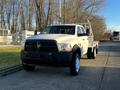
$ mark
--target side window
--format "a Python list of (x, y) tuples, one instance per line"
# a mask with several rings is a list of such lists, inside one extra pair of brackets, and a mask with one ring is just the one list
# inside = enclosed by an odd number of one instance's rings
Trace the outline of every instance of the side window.
[(79, 36), (85, 36), (86, 34), (86, 32), (84, 28), (83, 27), (79, 27), (78, 25), (77, 30), (78, 37)]
[(86, 32), (84, 28), (82, 26), (81, 29), (84, 35), (85, 33), (86, 35)]
[(79, 26), (77, 28), (77, 33), (78, 35), (82, 34), (82, 32)]

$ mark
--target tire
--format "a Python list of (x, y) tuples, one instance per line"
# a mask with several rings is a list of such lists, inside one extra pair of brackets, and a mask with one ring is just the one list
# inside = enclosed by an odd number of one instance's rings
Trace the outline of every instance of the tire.
[(97, 51), (96, 46), (95, 49), (94, 47), (92, 51), (92, 48), (89, 48), (87, 54), (87, 58), (90, 59), (95, 59), (96, 57)]
[(94, 48), (92, 54), (92, 59), (95, 59), (96, 57), (97, 52), (96, 48)]
[(92, 48), (88, 48), (87, 57), (88, 59), (92, 59)]
[(96, 48), (96, 54), (98, 54), (98, 48)]
[(22, 64), (24, 70), (27, 71), (34, 71), (35, 70), (35, 66), (24, 64)]
[(77, 53), (76, 52), (73, 56), (73, 57), (70, 67), (70, 72), (72, 76), (75, 76), (79, 74), (80, 66), (80, 55)]

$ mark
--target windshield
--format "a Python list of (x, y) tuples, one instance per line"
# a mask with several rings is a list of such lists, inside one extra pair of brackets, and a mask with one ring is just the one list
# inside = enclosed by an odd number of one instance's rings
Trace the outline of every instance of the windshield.
[(113, 36), (118, 36), (119, 34), (119, 32), (113, 32)]
[(48, 27), (44, 29), (42, 33), (47, 34), (73, 34), (71, 35), (75, 34), (75, 26), (48, 26)]

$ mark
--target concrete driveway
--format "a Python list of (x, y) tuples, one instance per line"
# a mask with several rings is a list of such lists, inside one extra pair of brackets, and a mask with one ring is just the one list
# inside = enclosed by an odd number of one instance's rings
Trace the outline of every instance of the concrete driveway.
[(81, 64), (81, 68), (80, 73), (78, 76), (74, 77), (69, 75), (69, 68), (63, 68), (45, 67), (39, 67), (33, 72), (26, 72), (23, 70), (19, 72), (9, 75), (5, 77), (0, 77), (0, 90), (120, 90), (120, 42), (101, 42), (100, 45), (99, 53), (96, 59), (94, 60), (90, 60), (85, 57), (87, 56), (82, 57)]

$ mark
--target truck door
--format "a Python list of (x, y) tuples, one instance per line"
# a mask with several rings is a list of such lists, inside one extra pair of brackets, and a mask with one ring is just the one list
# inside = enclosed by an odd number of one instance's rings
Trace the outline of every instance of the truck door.
[(84, 54), (88, 53), (87, 52), (88, 46), (88, 38), (84, 30), (84, 29), (79, 26), (78, 25), (77, 30), (78, 41), (78, 45), (80, 45), (81, 49), (81, 53)]
[(87, 52), (89, 45), (88, 36), (87, 36), (85, 28), (81, 27), (80, 27), (82, 31), (84, 39), (83, 38), (84, 42), (85, 53), (87, 53)]

